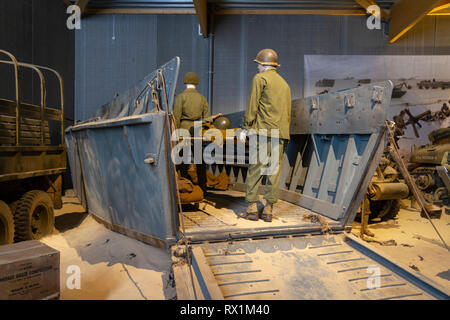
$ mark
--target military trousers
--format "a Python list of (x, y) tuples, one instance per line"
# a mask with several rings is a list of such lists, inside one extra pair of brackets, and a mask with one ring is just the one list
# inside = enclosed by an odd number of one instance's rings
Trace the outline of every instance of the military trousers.
[[(259, 135), (254, 149), (251, 146), (246, 183), (246, 201), (251, 203), (259, 200), (259, 190), (265, 176), (265, 186), (264, 197), (269, 205), (278, 202), (278, 193), (284, 153), (288, 140), (282, 139), (276, 139), (271, 141), (270, 137), (267, 138), (267, 142), (261, 142)], [(269, 161), (264, 161), (259, 153), (267, 154)], [(275, 148), (278, 148), (278, 156), (276, 153)], [(277, 145), (272, 145), (274, 141)], [(253, 154), (251, 151), (253, 149)]]

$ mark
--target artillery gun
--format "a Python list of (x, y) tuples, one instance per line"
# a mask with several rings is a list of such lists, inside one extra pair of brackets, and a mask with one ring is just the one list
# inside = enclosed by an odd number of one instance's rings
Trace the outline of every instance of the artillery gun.
[[(385, 220), (396, 218), (401, 206), (400, 200), (408, 197), (410, 193), (409, 188), (399, 173), (395, 168), (394, 162), (390, 159), (388, 151), (386, 151), (384, 156), (382, 157), (374, 175), (372, 178), (367, 191), (367, 198), (369, 202), (369, 217), (371, 222), (379, 222)], [(359, 209), (360, 213), (362, 208)]]
[(446, 186), (446, 181), (448, 178), (446, 171), (450, 168), (449, 162), (450, 142), (450, 127), (443, 128), (430, 132), (428, 136), (431, 143), (414, 149), (411, 154), (410, 161), (409, 170), (419, 188), (423, 193), (426, 200), (431, 203), (441, 206), (450, 206), (449, 190)]

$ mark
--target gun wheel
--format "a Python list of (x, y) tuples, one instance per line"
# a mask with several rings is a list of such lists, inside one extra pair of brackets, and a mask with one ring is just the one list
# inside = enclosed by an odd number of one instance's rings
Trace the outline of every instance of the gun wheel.
[(388, 200), (370, 201), (370, 209), (371, 213), (370, 215), (370, 219), (378, 218), (384, 220), (394, 219), (397, 215), (400, 209), (400, 201), (396, 199), (392, 200)]

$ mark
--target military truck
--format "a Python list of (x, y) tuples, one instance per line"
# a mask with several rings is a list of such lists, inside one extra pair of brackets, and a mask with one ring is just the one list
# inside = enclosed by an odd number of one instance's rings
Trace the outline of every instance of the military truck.
[[(6, 88), (9, 81), (13, 80), (14, 93), (6, 97), (0, 97), (0, 244), (6, 244), (19, 241), (39, 239), (53, 231), (54, 223), (54, 208), (62, 208), (62, 174), (66, 169), (66, 153), (64, 143), (64, 132), (63, 123), (64, 107), (63, 80), (58, 72), (49, 68), (26, 63), (18, 62), (14, 55), (1, 49), (0, 54), (8, 56), (10, 60), (0, 60), (0, 66), (3, 72), (1, 77), (2, 89)], [(25, 82), (25, 76), (30, 75), (29, 70), (33, 71), (39, 80), (40, 90), (40, 105), (28, 103), (22, 100), (21, 91)], [(44, 75), (53, 74), (59, 82), (60, 90), (60, 108), (46, 106), (46, 91)], [(50, 127), (57, 129), (59, 123), (60, 131), (55, 136), (51, 136)], [(6, 75), (11, 74), (11, 70), (13, 75), (10, 79), (6, 79)]]
[(450, 201), (448, 186), (448, 177), (447, 172), (450, 168), (449, 156), (450, 150), (450, 128), (440, 128), (429, 133), (428, 137), (431, 143), (416, 148), (411, 152), (410, 159), (410, 163), (408, 168), (418, 187), (423, 192), (424, 196), (427, 201), (436, 205), (449, 207)]

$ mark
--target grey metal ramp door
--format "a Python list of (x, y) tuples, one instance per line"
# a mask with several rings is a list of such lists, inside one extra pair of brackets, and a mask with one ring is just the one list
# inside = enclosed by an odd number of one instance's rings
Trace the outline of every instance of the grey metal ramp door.
[[(280, 198), (299, 205), (316, 213), (340, 222), (348, 221), (356, 213), (355, 202), (358, 207), (369, 182), (367, 178), (372, 176), (383, 151), (386, 140), (385, 129), (386, 111), (390, 103), (393, 86), (391, 80), (336, 92), (329, 93), (297, 100), (292, 102), (291, 137), (284, 157), (281, 177)], [(247, 167), (236, 164), (226, 168), (231, 180), (236, 183), (236, 188), (242, 190), (241, 184), (245, 183)]]
[(391, 98), (393, 86), (391, 80), (306, 98), (294, 101), (292, 108), (291, 132), (292, 140), (285, 159), (282, 178), (285, 188), (291, 191), (301, 192), (303, 197), (310, 198), (312, 202), (324, 201), (337, 206), (340, 210), (328, 210), (327, 206), (316, 206), (316, 212), (335, 220), (343, 220), (347, 216), (354, 214), (354, 209), (349, 209), (353, 200), (360, 198), (357, 193), (368, 186), (364, 176), (373, 174), (373, 163), (378, 162), (381, 155), (378, 151), (385, 144), (384, 133), (384, 124)]

